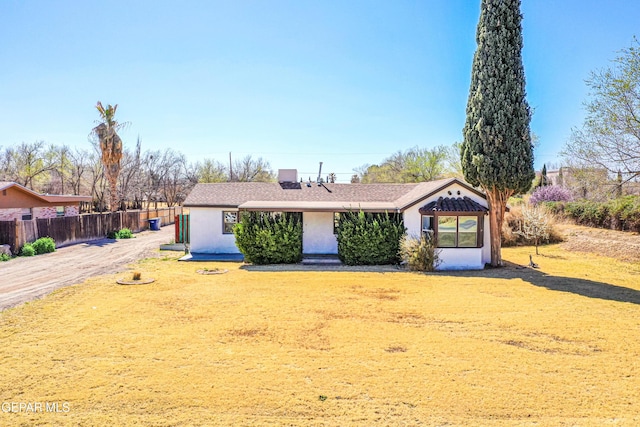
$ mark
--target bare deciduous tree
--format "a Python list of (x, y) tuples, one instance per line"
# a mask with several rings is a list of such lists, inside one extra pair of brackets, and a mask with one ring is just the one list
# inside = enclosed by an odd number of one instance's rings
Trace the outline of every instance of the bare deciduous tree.
[(525, 204), (522, 207), (523, 220), (520, 224), (520, 229), (514, 232), (519, 235), (520, 235), (527, 240), (534, 243), (536, 251), (536, 255), (539, 255), (538, 246), (543, 239), (548, 239), (551, 225), (548, 213), (544, 208), (536, 205)]
[(246, 182), (250, 182), (254, 181), (259, 182), (271, 182), (275, 180), (275, 174), (271, 171), (269, 162), (261, 158), (253, 159), (251, 155), (247, 155), (247, 156), (234, 162), (233, 167), (232, 181)]
[(45, 145), (44, 141), (37, 141), (33, 143), (22, 143), (14, 148), (8, 148), (3, 155), (4, 170), (5, 180), (12, 181), (22, 185), (33, 190), (40, 191), (42, 182), (49, 172), (54, 169), (54, 156)]
[(635, 39), (633, 45), (629, 48), (622, 50), (620, 55), (615, 59), (613, 67), (591, 73), (586, 83), (591, 91), (591, 100), (585, 104), (587, 115), (582, 128), (573, 130), (570, 141), (563, 150), (564, 157), (585, 166), (607, 170), (612, 175), (620, 171), (628, 181), (640, 175), (640, 43)]

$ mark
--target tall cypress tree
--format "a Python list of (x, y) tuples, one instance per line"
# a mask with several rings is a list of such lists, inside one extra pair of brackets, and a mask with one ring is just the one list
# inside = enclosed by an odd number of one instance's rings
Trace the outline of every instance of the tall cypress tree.
[(480, 17), (476, 34), (477, 48), (473, 60), (470, 90), (466, 112), (467, 116), (461, 153), (461, 161), (465, 179), (471, 184), (484, 189), (490, 206), (491, 266), (502, 266), (501, 249), (501, 232), (507, 200), (514, 194), (525, 192), (531, 187), (535, 174), (533, 167), (533, 149), (529, 127), (531, 115), (529, 106), (526, 100), (524, 68), (522, 62), (522, 37), (520, 0), (482, 0)]
[(549, 179), (547, 175), (547, 171), (546, 164), (544, 164), (542, 169), (541, 171), (541, 175), (538, 187), (542, 187), (550, 185), (549, 184)]

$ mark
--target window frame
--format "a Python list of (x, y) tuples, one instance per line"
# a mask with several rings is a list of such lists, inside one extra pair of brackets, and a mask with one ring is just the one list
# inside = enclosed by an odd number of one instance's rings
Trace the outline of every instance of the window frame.
[(21, 220), (25, 221), (28, 220), (32, 220), (33, 218), (33, 208), (22, 208), (21, 215)]
[[(429, 232), (434, 232), (434, 224), (435, 216), (433, 215), (426, 215), (422, 214), (421, 217), (421, 231), (422, 233)], [(424, 223), (427, 218), (429, 221), (428, 227), (426, 229)]]
[[(438, 211), (431, 215), (422, 214), (422, 217), (432, 217), (432, 230), (438, 242), (438, 248), (445, 249), (467, 249), (482, 248), (484, 245), (484, 217), (487, 215), (483, 212), (442, 212)], [(440, 233), (439, 228), (439, 217), (456, 217), (455, 246), (441, 246), (439, 237)], [(476, 217), (476, 242), (475, 246), (460, 246), (460, 217)], [(424, 222), (424, 218), (421, 218), (421, 232), (425, 231), (422, 227)]]
[(65, 215), (65, 207), (63, 206), (56, 206), (56, 217), (64, 217)]
[[(239, 222), (240, 212), (238, 211), (227, 210), (223, 210), (222, 213), (222, 234), (229, 235), (229, 234), (233, 234), (233, 227)], [(235, 216), (235, 222), (227, 222), (226, 219), (227, 214), (234, 214)], [(227, 225), (231, 224), (231, 230), (227, 232)]]
[(338, 228), (342, 217), (340, 212), (334, 212), (333, 215), (333, 233), (336, 237), (338, 233)]

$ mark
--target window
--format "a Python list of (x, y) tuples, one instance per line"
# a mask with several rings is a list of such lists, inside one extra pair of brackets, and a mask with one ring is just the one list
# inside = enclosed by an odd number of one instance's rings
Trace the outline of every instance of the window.
[(64, 206), (56, 206), (56, 216), (59, 217), (64, 217), (65, 215), (65, 213)]
[(421, 230), (423, 233), (433, 231), (433, 216), (429, 216), (423, 215), (422, 218), (422, 223)]
[(457, 216), (438, 216), (438, 237), (438, 247), (457, 247)]
[(482, 247), (483, 243), (482, 215), (436, 215), (435, 217), (427, 216), (422, 216), (422, 231), (425, 232), (433, 229), (434, 222), (437, 223), (437, 231), (438, 247), (445, 248), (477, 248)]
[(338, 229), (340, 222), (341, 214), (338, 212), (334, 212), (333, 232), (334, 235), (337, 235)]
[(237, 224), (238, 220), (238, 212), (234, 211), (223, 211), (223, 234), (233, 234), (233, 227)]
[(458, 247), (477, 247), (478, 236), (478, 217), (474, 216), (458, 216)]
[(22, 220), (31, 220), (32, 218), (32, 209), (30, 208), (23, 208), (22, 211)]

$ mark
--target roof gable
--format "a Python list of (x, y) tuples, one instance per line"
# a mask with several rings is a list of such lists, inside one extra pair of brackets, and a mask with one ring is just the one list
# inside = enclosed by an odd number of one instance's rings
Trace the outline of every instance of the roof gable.
[(51, 204), (58, 203), (74, 203), (82, 201), (92, 201), (92, 196), (68, 195), (58, 195), (40, 194), (26, 187), (14, 182), (0, 182), (0, 191), (11, 189), (24, 194), (41, 203)]

